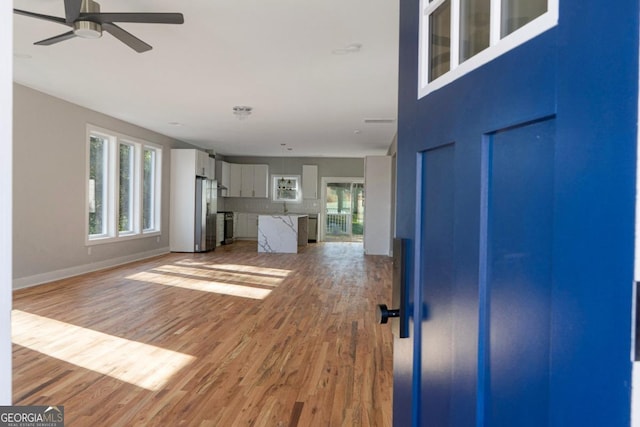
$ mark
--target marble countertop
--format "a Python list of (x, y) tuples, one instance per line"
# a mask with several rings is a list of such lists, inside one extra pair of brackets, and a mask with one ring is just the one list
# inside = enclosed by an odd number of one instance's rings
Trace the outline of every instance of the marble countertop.
[(258, 252), (293, 253), (297, 253), (297, 247), (300, 245), (306, 245), (308, 241), (308, 215), (304, 214), (260, 214), (258, 217)]
[(303, 214), (285, 213), (287, 214), (281, 213), (274, 213), (272, 214), (259, 214), (259, 216), (276, 217), (305, 217), (310, 215), (308, 214)]

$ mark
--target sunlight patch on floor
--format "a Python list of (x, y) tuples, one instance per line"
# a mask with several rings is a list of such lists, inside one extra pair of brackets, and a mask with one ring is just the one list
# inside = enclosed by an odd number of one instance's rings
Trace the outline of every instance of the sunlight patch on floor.
[(271, 292), (271, 290), (257, 287), (220, 282), (179, 277), (168, 274), (149, 272), (140, 272), (126, 277), (127, 279), (187, 289), (233, 296), (261, 300), (266, 298)]
[(258, 285), (276, 287), (284, 280), (280, 277), (274, 277), (270, 275), (260, 275), (253, 273), (235, 272), (218, 268), (218, 266), (209, 266), (203, 265), (199, 267), (190, 266), (174, 265), (169, 264), (152, 269), (156, 271), (166, 272), (199, 277), (211, 280), (238, 282), (250, 285)]
[(214, 264), (202, 262), (185, 261), (181, 261), (177, 264), (188, 265), (200, 265), (205, 266), (219, 270), (242, 273), (247, 273), (285, 278), (291, 273), (291, 270), (246, 265), (232, 264)]
[(193, 356), (134, 341), (18, 310), (12, 310), (12, 342), (16, 344), (46, 355), (148, 390), (155, 391), (160, 389), (180, 370), (195, 360)]

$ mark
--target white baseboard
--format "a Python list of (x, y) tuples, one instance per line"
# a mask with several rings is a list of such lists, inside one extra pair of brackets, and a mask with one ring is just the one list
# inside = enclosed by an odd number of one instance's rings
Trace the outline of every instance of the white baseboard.
[(68, 268), (54, 271), (21, 278), (13, 279), (13, 290), (23, 289), (58, 280), (117, 266), (149, 258), (169, 253), (169, 246), (151, 251), (143, 252), (107, 260)]

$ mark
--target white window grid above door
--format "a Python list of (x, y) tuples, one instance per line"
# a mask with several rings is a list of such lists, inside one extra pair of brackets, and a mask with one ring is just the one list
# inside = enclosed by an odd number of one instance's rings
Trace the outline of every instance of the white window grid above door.
[[(420, 4), (418, 98), (421, 98), (434, 91), (443, 87), (473, 70), (556, 26), (558, 22), (558, 16), (559, 0), (547, 0), (547, 11), (509, 34), (502, 36), (501, 20), (503, 2), (507, 0), (490, 0), (489, 47), (460, 62), (461, 16), (461, 4), (463, 0), (421, 0)], [(430, 17), (439, 11), (446, 3), (450, 3), (450, 11), (449, 70), (433, 79), (430, 78), (431, 57), (430, 34)]]

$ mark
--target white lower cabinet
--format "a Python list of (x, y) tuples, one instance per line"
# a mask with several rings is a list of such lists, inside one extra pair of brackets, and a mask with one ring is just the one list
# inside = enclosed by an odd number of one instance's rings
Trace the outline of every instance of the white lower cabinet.
[(217, 213), (216, 216), (216, 246), (220, 246), (222, 241), (224, 241), (224, 213)]
[(237, 213), (234, 219), (235, 231), (235, 237), (242, 239), (257, 239), (258, 233), (258, 213)]
[(258, 214), (254, 213), (251, 213), (247, 214), (247, 237), (253, 239), (257, 239), (258, 235)]

